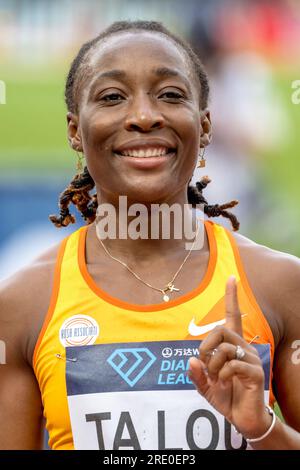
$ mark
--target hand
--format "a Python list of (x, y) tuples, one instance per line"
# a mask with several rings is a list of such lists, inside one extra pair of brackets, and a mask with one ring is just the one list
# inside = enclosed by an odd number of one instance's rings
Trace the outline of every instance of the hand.
[[(199, 393), (206, 398), (209, 403), (240, 431), (247, 438), (257, 437), (265, 433), (271, 423), (271, 418), (265, 410), (264, 399), (264, 373), (261, 361), (255, 348), (247, 343), (243, 338), (242, 317), (238, 302), (236, 280), (232, 275), (226, 283), (225, 301), (226, 309), (226, 321), (225, 326), (218, 326), (204, 339), (199, 349), (199, 358), (194, 357), (190, 359), (189, 377), (194, 383)], [(245, 352), (245, 356), (240, 360), (236, 359), (236, 345), (241, 346)]]

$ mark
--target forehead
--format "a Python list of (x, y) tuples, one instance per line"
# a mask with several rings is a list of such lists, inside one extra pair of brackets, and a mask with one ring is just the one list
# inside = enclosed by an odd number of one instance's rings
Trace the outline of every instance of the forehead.
[(157, 32), (122, 32), (114, 34), (104, 39), (92, 50), (88, 61), (89, 77), (87, 85), (91, 82), (96, 75), (103, 70), (120, 69), (133, 71), (138, 65), (143, 64), (145, 72), (148, 66), (152, 69), (154, 65), (158, 65), (177, 69), (183, 74), (198, 88), (199, 86), (196, 82), (195, 72), (187, 53), (183, 50), (181, 46), (176, 44), (173, 40), (162, 34)]

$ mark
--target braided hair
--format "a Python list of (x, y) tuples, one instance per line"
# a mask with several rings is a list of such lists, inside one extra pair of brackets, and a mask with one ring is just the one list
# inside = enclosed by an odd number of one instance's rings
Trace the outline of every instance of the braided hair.
[[(90, 58), (95, 49), (103, 40), (112, 35), (121, 32), (134, 31), (144, 31), (157, 32), (166, 36), (184, 50), (198, 79), (201, 90), (200, 97), (200, 105), (202, 109), (207, 106), (209, 93), (208, 77), (202, 63), (189, 44), (172, 33), (158, 21), (119, 21), (114, 23), (93, 39), (83, 44), (71, 65), (67, 78), (65, 90), (65, 101), (68, 111), (78, 114), (80, 95), (83, 82), (93, 73), (93, 69), (89, 65)], [(64, 191), (60, 194), (59, 201), (60, 216), (50, 215), (49, 219), (55, 226), (60, 228), (76, 222), (75, 217), (69, 212), (69, 204), (74, 204), (88, 225), (95, 220), (98, 205), (97, 194), (90, 195), (90, 191), (96, 186), (86, 165), (83, 172), (75, 176)], [(215, 217), (222, 216), (229, 219), (235, 232), (239, 229), (239, 222), (235, 215), (227, 210), (238, 204), (237, 199), (224, 204), (209, 205), (202, 192), (211, 181), (208, 176), (204, 176), (195, 186), (188, 185), (188, 201), (194, 208), (198, 204), (203, 204), (205, 214), (209, 217)]]

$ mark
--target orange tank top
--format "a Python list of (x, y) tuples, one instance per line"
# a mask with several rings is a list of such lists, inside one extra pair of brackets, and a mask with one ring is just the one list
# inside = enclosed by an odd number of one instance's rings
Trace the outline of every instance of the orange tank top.
[(33, 368), (40, 388), (49, 438), (49, 446), (53, 449), (220, 449), (247, 448), (246, 441), (231, 431), (231, 425), (197, 393), (187, 374), (189, 358), (198, 354), (199, 344), (218, 322), (224, 321), (225, 303), (224, 298), (226, 281), (230, 275), (236, 275), (240, 308), (245, 315), (242, 320), (245, 339), (250, 341), (259, 334), (255, 344), (263, 363), (265, 374), (265, 401), (273, 404), (274, 398), (271, 387), (274, 341), (271, 330), (249, 286), (234, 237), (231, 231), (207, 219), (204, 223), (208, 238), (210, 254), (207, 270), (197, 288), (175, 300), (153, 305), (136, 305), (112, 297), (98, 286), (88, 272), (85, 260), (85, 245), (87, 226), (81, 227), (62, 241), (57, 257), (52, 296), (47, 314), (34, 351)]

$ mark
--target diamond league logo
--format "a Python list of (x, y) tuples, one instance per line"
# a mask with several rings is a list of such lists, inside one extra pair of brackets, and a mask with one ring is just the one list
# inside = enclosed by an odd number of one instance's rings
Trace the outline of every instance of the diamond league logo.
[(127, 348), (125, 349), (119, 349), (115, 350), (107, 360), (107, 361), (111, 366), (123, 379), (129, 386), (133, 387), (141, 378), (153, 364), (157, 358), (146, 348)]

